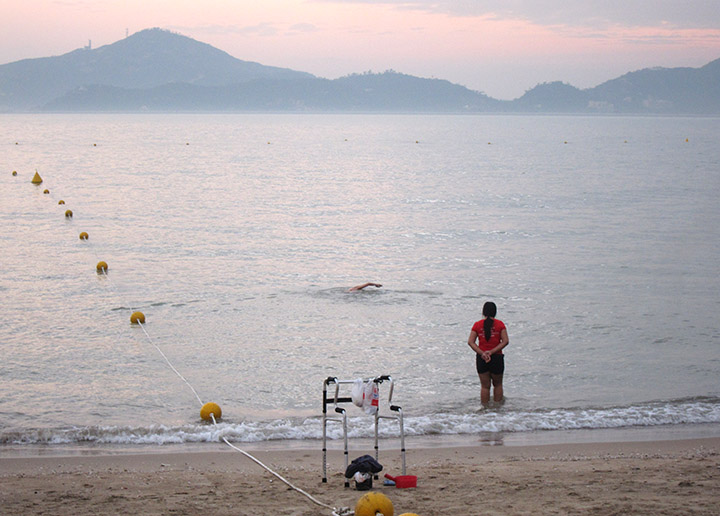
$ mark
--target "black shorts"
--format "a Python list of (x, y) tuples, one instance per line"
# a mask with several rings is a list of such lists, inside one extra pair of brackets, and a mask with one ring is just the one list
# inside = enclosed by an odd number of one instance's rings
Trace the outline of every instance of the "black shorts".
[(476, 357), (476, 369), (479, 374), (488, 373), (488, 372), (494, 375), (502, 375), (504, 372), (504, 354), (495, 354), (491, 355), (491, 359), (489, 363), (487, 362), (478, 354)]

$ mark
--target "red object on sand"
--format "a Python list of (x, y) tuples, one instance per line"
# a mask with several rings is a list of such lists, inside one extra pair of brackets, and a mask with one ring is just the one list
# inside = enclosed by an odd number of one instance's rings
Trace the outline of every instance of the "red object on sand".
[(417, 476), (413, 475), (406, 475), (392, 476), (388, 474), (385, 474), (384, 477), (390, 480), (394, 481), (397, 488), (413, 488), (417, 487)]

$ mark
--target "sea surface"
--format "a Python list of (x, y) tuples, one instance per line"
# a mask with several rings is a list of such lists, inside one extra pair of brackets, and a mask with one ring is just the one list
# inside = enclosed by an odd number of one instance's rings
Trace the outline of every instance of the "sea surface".
[[(573, 430), (696, 427), (720, 433), (720, 118), (590, 116), (185, 114), (0, 115), (0, 390), (0, 446), (139, 445), (218, 442), (222, 436), (235, 443), (321, 439), (322, 381), (331, 375), (344, 381), (390, 374), (394, 383), (392, 403), (403, 407), (406, 436), (549, 435)], [(481, 407), (479, 383), (467, 337), (486, 300), (495, 301), (511, 338), (506, 352), (505, 405)], [(348, 403), (350, 437), (364, 439), (373, 436), (373, 419)], [(204, 402), (219, 403), (224, 413), (217, 425), (199, 419)], [(395, 438), (399, 430), (395, 420), (381, 420), (380, 435)], [(388, 413), (389, 382), (380, 385), (380, 413)], [(140, 310), (147, 316), (145, 325), (130, 325), (130, 313)], [(349, 293), (350, 286), (369, 281), (383, 285)], [(341, 424), (329, 425), (331, 439), (341, 439)], [(95, 272), (100, 260), (108, 263), (107, 275)], [(36, 170), (43, 184), (30, 184)]]

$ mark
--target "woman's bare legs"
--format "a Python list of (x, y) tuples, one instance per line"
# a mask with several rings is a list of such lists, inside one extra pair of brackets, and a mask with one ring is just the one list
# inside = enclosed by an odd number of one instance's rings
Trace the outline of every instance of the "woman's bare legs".
[(491, 380), (491, 376), (489, 372), (485, 373), (479, 373), (479, 377), (481, 385), (481, 403), (486, 406), (489, 404), (490, 398)]
[(493, 389), (493, 399), (496, 403), (500, 403), (504, 400), (503, 385), (502, 386), (503, 375), (502, 374), (492, 374), (491, 378)]

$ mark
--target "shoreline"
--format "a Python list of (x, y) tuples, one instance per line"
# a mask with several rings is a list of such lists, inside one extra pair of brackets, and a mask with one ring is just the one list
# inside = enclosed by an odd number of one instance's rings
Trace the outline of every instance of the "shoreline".
[[(210, 443), (201, 447), (168, 449), (154, 446), (152, 450), (115, 452), (100, 450), (88, 454), (74, 453), (51, 453), (44, 455), (19, 455), (0, 456), (0, 478), (36, 470), (53, 471), (68, 468), (82, 469), (106, 466), (110, 469), (123, 465), (140, 469), (161, 467), (177, 467), (181, 464), (188, 467), (208, 468), (215, 466), (243, 471), (262, 468), (223, 443)], [(535, 444), (507, 446), (456, 444), (449, 446), (426, 446), (406, 450), (406, 458), (409, 465), (414, 455), (417, 461), (453, 456), (460, 463), (469, 463), (479, 456), (508, 460), (548, 457), (560, 458), (564, 456), (571, 460), (584, 459), (605, 456), (661, 455), (667, 453), (673, 454), (701, 448), (714, 449), (720, 454), (720, 437), (703, 437), (705, 438), (594, 442), (579, 442), (556, 444)], [(309, 459), (309, 463), (316, 462), (320, 472), (322, 458), (320, 449), (296, 448), (285, 448), (279, 443), (273, 446), (237, 447), (262, 460), (279, 463), (285, 459), (289, 462), (300, 462), (298, 458)], [(398, 449), (380, 447), (380, 462), (399, 468), (401, 456)], [(344, 465), (342, 449), (328, 449), (328, 472), (333, 468), (340, 475)], [(373, 453), (372, 446), (350, 449), (350, 460), (356, 456)]]
[[(520, 447), (549, 445), (645, 442), (720, 438), (720, 424), (714, 423), (663, 425), (656, 426), (517, 432), (482, 432), (475, 434), (448, 434), (413, 436), (406, 436), (406, 447), (409, 452), (417, 448), (450, 448), (479, 446)], [(163, 444), (112, 444), (87, 442), (70, 444), (8, 444), (0, 446), (0, 461), (6, 458), (25, 458), (63, 456), (121, 455), (126, 454), (132, 455), (205, 452), (216, 446), (220, 451), (227, 448), (226, 444), (218, 442)], [(279, 450), (318, 451), (322, 449), (322, 441), (313, 439), (299, 440), (276, 440), (232, 443), (240, 448), (250, 452)], [(374, 440), (367, 438), (350, 438), (349, 451), (366, 449), (373, 450)], [(381, 438), (379, 442), (380, 450), (400, 450), (400, 438)], [(328, 439), (328, 450), (343, 450), (342, 439)]]
[[(418, 476), (416, 489), (399, 489), (382, 485), (382, 477), (374, 482), (373, 490), (385, 494), (393, 503), (396, 515), (411, 511), (423, 516), (454, 514), (600, 514), (717, 515), (720, 489), (720, 436), (706, 438), (541, 444), (502, 446), (475, 444), (440, 446), (428, 442), (407, 450), (407, 474)], [(71, 514), (75, 516), (102, 514), (208, 514), (229, 515), (286, 514), (295, 516), (330, 515), (332, 510), (320, 507), (241, 454), (218, 442), (199, 450), (181, 449), (149, 453), (111, 453), (0, 457), (0, 503), (8, 514)], [(328, 450), (328, 483), (321, 483), (322, 456), (320, 449), (299, 449), (280, 442), (258, 448), (249, 453), (298, 487), (329, 506), (353, 508), (363, 492), (344, 487), (344, 462), (342, 449)], [(400, 449), (381, 448), (379, 460), (384, 467), (382, 473), (401, 474)], [(350, 459), (372, 451), (353, 448)]]

